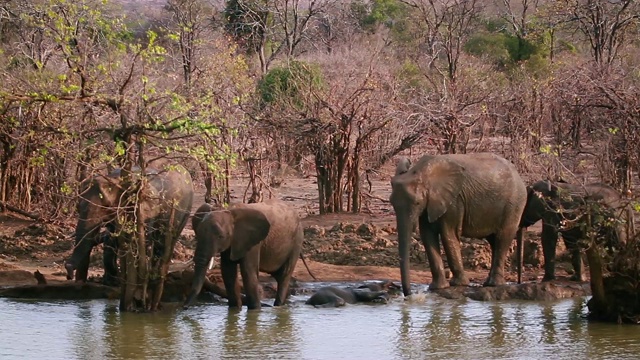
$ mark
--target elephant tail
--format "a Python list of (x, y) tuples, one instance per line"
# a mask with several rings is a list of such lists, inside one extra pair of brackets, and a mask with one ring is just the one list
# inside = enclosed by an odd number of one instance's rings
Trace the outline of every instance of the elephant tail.
[(317, 277), (312, 273), (310, 269), (302, 252), (300, 252), (300, 258), (303, 262), (303, 263), (307, 270), (309, 274), (315, 281), (319, 281)]

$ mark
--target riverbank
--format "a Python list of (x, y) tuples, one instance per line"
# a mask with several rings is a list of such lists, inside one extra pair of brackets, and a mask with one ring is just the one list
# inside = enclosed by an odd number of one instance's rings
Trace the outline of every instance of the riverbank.
[[(304, 254), (308, 268), (299, 260), (294, 273), (295, 282), (356, 282), (387, 279), (394, 281), (400, 281), (399, 262), (397, 252), (397, 237), (392, 217), (378, 217), (374, 219), (365, 215), (333, 214), (329, 216), (312, 216), (304, 219), (305, 233)], [(53, 285), (52, 292), (61, 291), (59, 287), (72, 286), (66, 276), (64, 261), (70, 256), (73, 244), (73, 229), (68, 226), (39, 223), (15, 217), (3, 216), (0, 220), (0, 287), (35, 286), (38, 282), (33, 275), (37, 270), (49, 285)], [(536, 237), (536, 228), (525, 235), (525, 270), (523, 280), (529, 285), (513, 286), (502, 289), (482, 290), (477, 286), (439, 292), (442, 296), (451, 298), (465, 296), (478, 300), (496, 300), (512, 298), (535, 300), (540, 300), (588, 295), (588, 287), (566, 281), (570, 274), (565, 269), (567, 265), (561, 262), (558, 269), (559, 281), (552, 285), (539, 283), (543, 274), (541, 250)], [(487, 276), (491, 258), (489, 245), (484, 240), (464, 239), (462, 249), (466, 270), (473, 285), (480, 285)], [(192, 229), (185, 229), (175, 249), (170, 271), (178, 273), (192, 268), (191, 260), (195, 246)], [(411, 278), (413, 283), (428, 284), (431, 279), (422, 244), (414, 237), (411, 247)], [(102, 253), (99, 245), (92, 253), (89, 275), (90, 282), (100, 283), (102, 272)], [(506, 270), (507, 281), (513, 284), (517, 281), (511, 248)], [(110, 292), (103, 289), (87, 288), (87, 297), (99, 297)], [(218, 269), (214, 269), (208, 277), (216, 284), (222, 285)], [(266, 289), (273, 288), (272, 279), (266, 274), (260, 274)]]

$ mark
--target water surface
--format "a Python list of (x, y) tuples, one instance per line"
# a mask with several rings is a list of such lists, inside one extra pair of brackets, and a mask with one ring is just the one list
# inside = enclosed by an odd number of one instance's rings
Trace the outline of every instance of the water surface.
[(409, 302), (399, 298), (386, 305), (351, 305), (341, 308), (317, 309), (303, 304), (306, 296), (292, 296), (293, 305), (277, 308), (264, 308), (260, 311), (230, 310), (225, 306), (204, 304), (195, 306), (185, 311), (178, 309), (149, 314), (119, 313), (116, 301), (80, 301), (41, 302), (0, 299), (0, 359), (301, 359), (573, 359), (637, 359), (640, 355), (640, 327), (610, 324), (591, 324), (584, 321), (586, 299), (580, 298), (549, 302), (506, 301), (500, 302), (479, 302), (471, 300), (448, 300), (429, 293), (420, 301)]

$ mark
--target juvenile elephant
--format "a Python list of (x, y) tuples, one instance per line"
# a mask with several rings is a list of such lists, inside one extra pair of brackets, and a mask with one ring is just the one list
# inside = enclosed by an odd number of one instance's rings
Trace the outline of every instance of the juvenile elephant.
[[(72, 254), (65, 264), (68, 279), (75, 277), (75, 281), (87, 281), (90, 254), (94, 246), (101, 242), (105, 242), (105, 281), (109, 283), (117, 281), (116, 249), (117, 241), (111, 234), (118, 228), (116, 211), (120, 204), (120, 199), (124, 190), (121, 185), (121, 174), (119, 169), (105, 176), (99, 175), (88, 180), (85, 189), (79, 198), (77, 208), (79, 216), (75, 233), (75, 246)], [(149, 187), (144, 201), (140, 203), (141, 213), (145, 218), (147, 232), (146, 239), (154, 242), (154, 258), (161, 258), (165, 251), (172, 251), (178, 237), (185, 225), (191, 210), (193, 197), (193, 188), (190, 175), (185, 169), (178, 165), (166, 170), (162, 167), (145, 169)], [(165, 242), (168, 236), (171, 241), (170, 249), (165, 249)], [(104, 226), (108, 230), (104, 233), (99, 233)]]
[(304, 304), (311, 305), (317, 308), (336, 307), (344, 306), (348, 303), (353, 304), (360, 302), (378, 302), (387, 303), (390, 297), (389, 290), (400, 289), (396, 285), (389, 281), (384, 282), (364, 284), (356, 288), (351, 287), (345, 288), (340, 288), (332, 286), (323, 287), (317, 290)]
[[(555, 280), (555, 269), (556, 247), (559, 233), (561, 233), (567, 249), (571, 252), (574, 272), (571, 280), (583, 281), (585, 277), (579, 241), (587, 238), (584, 232), (579, 226), (562, 229), (561, 222), (575, 220), (575, 212), (590, 201), (601, 202), (611, 213), (612, 217), (629, 222), (632, 216), (626, 207), (621, 196), (616, 190), (605, 184), (593, 183), (582, 186), (561, 182), (539, 181), (528, 187), (527, 203), (522, 215), (521, 227), (529, 227), (542, 219), (542, 233), (541, 237), (545, 264), (545, 273), (543, 281)], [(613, 228), (602, 230), (611, 232), (613, 245), (626, 242), (626, 231), (624, 223), (619, 222)]]
[[(396, 213), (402, 286), (405, 297), (410, 294), (409, 257), (409, 248), (413, 226), (417, 220), (419, 225), (420, 237), (425, 247), (433, 279), (430, 289), (446, 288), (450, 285), (467, 285), (469, 281), (464, 271), (460, 245), (460, 237), (485, 238), (489, 241), (492, 251), (492, 266), (484, 286), (494, 286), (504, 284), (504, 265), (509, 247), (516, 234), (527, 197), (526, 186), (512, 163), (501, 157), (490, 153), (477, 153), (473, 154), (427, 155), (422, 157), (409, 170), (399, 169), (391, 181), (392, 191), (390, 199)], [(444, 248), (453, 277), (450, 283), (447, 282), (440, 250), (440, 239)], [(402, 162), (397, 165), (405, 167), (406, 163)]]
[(241, 296), (237, 276), (238, 264), (240, 269), (249, 310), (261, 308), (258, 275), (259, 271), (268, 273), (274, 277), (277, 282), (277, 293), (274, 306), (283, 305), (287, 298), (290, 280), (301, 250), (303, 239), (303, 231), (298, 214), (294, 209), (282, 202), (273, 200), (264, 203), (242, 204), (234, 206), (227, 210), (218, 210), (207, 213), (201, 218), (194, 217), (196, 240), (196, 249), (194, 255), (194, 278), (189, 296), (185, 302), (185, 308), (190, 306), (202, 287), (208, 264), (215, 254), (220, 253), (222, 277), (227, 290), (230, 307), (242, 307)]

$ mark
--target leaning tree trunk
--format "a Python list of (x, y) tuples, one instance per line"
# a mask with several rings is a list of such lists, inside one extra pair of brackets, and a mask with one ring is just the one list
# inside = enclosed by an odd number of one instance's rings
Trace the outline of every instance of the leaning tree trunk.
[[(124, 192), (123, 196), (124, 206), (118, 206), (118, 216), (120, 228), (118, 240), (120, 264), (122, 268), (121, 281), (122, 287), (120, 303), (119, 307), (121, 311), (145, 311), (152, 310), (153, 301), (149, 298), (148, 288), (150, 276), (149, 257), (154, 253), (147, 254), (146, 220), (142, 205), (145, 201), (145, 193), (149, 186), (146, 176), (143, 142), (139, 138), (136, 142), (137, 148), (137, 162), (132, 152), (127, 150), (124, 155), (122, 171), (121, 175)], [(126, 133), (123, 137), (125, 143), (129, 145), (124, 149), (132, 149), (133, 140), (131, 133)], [(134, 164), (138, 165), (140, 169), (139, 174), (134, 175), (132, 171)], [(162, 295), (152, 294), (153, 297)]]
[(141, 169), (140, 178), (134, 182), (130, 171), (124, 172), (125, 193), (124, 198), (126, 202), (122, 210), (122, 217), (124, 221), (121, 228), (119, 239), (120, 262), (122, 266), (122, 287), (120, 305), (120, 311), (143, 311), (147, 309), (148, 264), (146, 250), (146, 227), (140, 204), (143, 199), (137, 196), (145, 186), (144, 179), (144, 170)]

